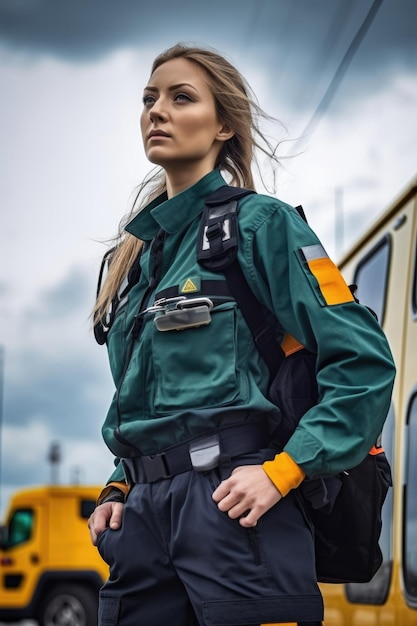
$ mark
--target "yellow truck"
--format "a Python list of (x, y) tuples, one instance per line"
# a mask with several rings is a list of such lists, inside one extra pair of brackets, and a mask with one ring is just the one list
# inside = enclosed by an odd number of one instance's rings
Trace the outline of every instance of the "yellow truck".
[(108, 568), (90, 541), (87, 522), (101, 488), (92, 486), (43, 486), (18, 491), (11, 499), (6, 517), (6, 522), (1, 531), (0, 560), (0, 622), (13, 622), (23, 619), (35, 620), (42, 626), (96, 626), (97, 619), (98, 590), (108, 576)]

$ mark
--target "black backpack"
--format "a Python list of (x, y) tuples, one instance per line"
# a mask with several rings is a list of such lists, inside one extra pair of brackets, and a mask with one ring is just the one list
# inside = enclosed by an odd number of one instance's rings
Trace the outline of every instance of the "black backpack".
[[(207, 198), (201, 222), (197, 253), (198, 262), (208, 270), (221, 272), (225, 275), (230, 292), (237, 302), (254, 337), (254, 341), (270, 372), (269, 398), (281, 409), (282, 421), (277, 432), (277, 446), (281, 447), (285, 445), (304, 413), (317, 403), (318, 398), (315, 365), (316, 357), (290, 337), (291, 349), (285, 351), (278, 342), (277, 337), (283, 330), (277, 319), (260, 304), (249, 287), (237, 259), (238, 233), (238, 200), (254, 191), (224, 185)], [(390, 467), (379, 440), (363, 461), (356, 467), (347, 469), (336, 476), (314, 479), (305, 479), (299, 488), (305, 506), (315, 529), (315, 548), (317, 581), (330, 583), (369, 582), (383, 562), (379, 542), (382, 525), (381, 511), (389, 488), (392, 484)], [(296, 207), (300, 215), (305, 221), (305, 216), (301, 207)]]

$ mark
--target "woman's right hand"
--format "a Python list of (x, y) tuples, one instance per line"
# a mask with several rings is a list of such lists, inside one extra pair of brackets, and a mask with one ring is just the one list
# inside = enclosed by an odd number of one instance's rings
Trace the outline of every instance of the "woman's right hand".
[(124, 503), (118, 502), (114, 502), (108, 501), (96, 507), (88, 521), (88, 526), (92, 543), (96, 546), (99, 534), (108, 527), (113, 530), (118, 530), (121, 526)]

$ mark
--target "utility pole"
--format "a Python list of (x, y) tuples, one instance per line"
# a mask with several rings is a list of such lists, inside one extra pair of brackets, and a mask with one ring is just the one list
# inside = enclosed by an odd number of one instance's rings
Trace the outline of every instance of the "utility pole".
[(51, 484), (55, 485), (59, 484), (59, 469), (58, 467), (61, 460), (61, 451), (60, 446), (58, 442), (52, 442), (49, 451), (47, 459), (51, 465)]

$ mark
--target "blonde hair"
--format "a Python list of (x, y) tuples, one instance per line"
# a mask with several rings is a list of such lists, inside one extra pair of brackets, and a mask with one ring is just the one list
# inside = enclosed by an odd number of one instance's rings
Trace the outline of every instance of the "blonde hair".
[[(151, 76), (156, 69), (167, 61), (181, 57), (196, 63), (204, 72), (209, 86), (213, 94), (218, 118), (234, 132), (233, 137), (224, 143), (219, 153), (215, 167), (230, 175), (230, 184), (255, 189), (252, 171), (252, 165), (255, 159), (255, 149), (259, 150), (277, 163), (276, 149), (260, 130), (260, 119), (272, 119), (261, 110), (250, 87), (236, 68), (228, 61), (214, 50), (180, 44), (177, 44), (156, 57), (151, 69)], [(131, 212), (121, 223), (116, 245), (110, 259), (107, 277), (98, 295), (92, 314), (94, 324), (99, 323), (104, 317), (121, 283), (127, 275), (142, 247), (142, 242), (128, 233), (124, 232), (124, 226), (140, 209), (166, 190), (166, 182), (163, 170), (158, 169), (145, 178), (139, 188)]]

